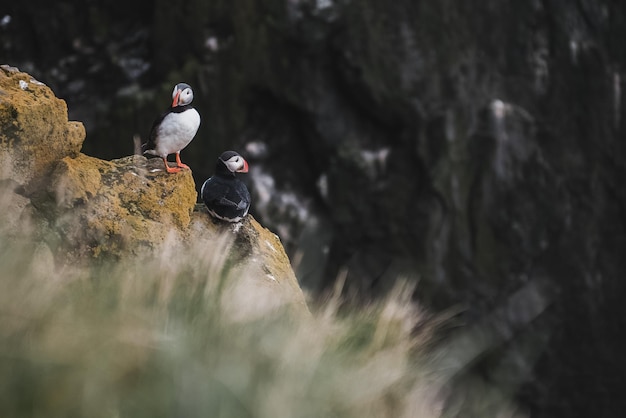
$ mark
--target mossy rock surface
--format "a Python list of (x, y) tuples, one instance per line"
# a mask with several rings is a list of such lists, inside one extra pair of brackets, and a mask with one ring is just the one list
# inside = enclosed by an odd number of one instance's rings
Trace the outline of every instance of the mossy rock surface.
[(42, 179), (50, 172), (57, 161), (67, 156), (77, 157), (85, 137), (85, 130), (82, 123), (69, 121), (66, 102), (56, 97), (50, 88), (27, 74), (9, 66), (1, 66), (0, 71), (0, 168), (0, 179), (12, 179), (24, 187), (28, 193), (36, 189), (38, 183), (32, 181)]
[(95, 256), (106, 255), (118, 258), (130, 254), (134, 255), (157, 246), (170, 234), (179, 235), (189, 224), (196, 199), (195, 183), (189, 169), (175, 174), (167, 174), (160, 159), (149, 160), (141, 156), (131, 156), (111, 161), (106, 161), (80, 154), (75, 158), (66, 157), (57, 163), (49, 182), (43, 204), (52, 207), (46, 211), (52, 217), (65, 245), (79, 256)]
[(228, 294), (221, 302), (234, 308), (230, 311), (233, 320), (266, 314), (286, 306), (295, 308), (294, 312), (308, 313), (304, 297), (282, 244), (276, 235), (262, 226), (251, 216), (236, 224), (213, 220), (198, 199), (193, 173), (189, 168), (173, 174), (166, 173), (162, 159), (133, 155), (107, 161), (80, 152), (86, 132), (80, 122), (67, 122), (67, 105), (47, 87), (14, 68), (2, 65), (0, 73), (0, 162), (5, 171), (0, 172), (0, 183), (3, 199), (0, 208), (9, 212), (0, 229), (5, 236), (17, 237), (29, 227), (28, 234), (51, 252), (57, 266), (84, 266), (155, 258), (162, 259), (164, 268), (169, 264), (179, 267), (186, 262), (193, 266), (198, 259), (206, 256), (218, 260), (215, 271), (189, 272), (218, 281), (228, 278), (223, 290)]

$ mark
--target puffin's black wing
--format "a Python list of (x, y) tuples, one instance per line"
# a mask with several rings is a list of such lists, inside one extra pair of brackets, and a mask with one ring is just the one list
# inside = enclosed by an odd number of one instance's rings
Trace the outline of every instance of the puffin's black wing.
[(238, 180), (239, 185), (236, 189), (236, 193), (238, 197), (238, 208), (241, 210), (246, 210), (250, 205), (251, 201), (251, 197), (249, 192), (247, 188), (244, 183)]
[(145, 152), (147, 150), (151, 150), (156, 148), (157, 127), (159, 126), (165, 117), (169, 112), (166, 111), (156, 118), (153, 123), (146, 143), (142, 144), (142, 152)]
[(214, 210), (219, 213), (236, 215), (240, 215), (246, 212), (250, 204), (250, 196), (249, 192), (243, 183), (236, 179), (226, 180), (213, 176), (204, 183), (201, 190), (202, 199), (208, 208)]
[(214, 175), (204, 182), (201, 189), (201, 197), (205, 203), (209, 202), (213, 202), (223, 196), (228, 189), (228, 187), (220, 182)]
[[(215, 176), (210, 178), (203, 184), (201, 192), (203, 201), (208, 205), (215, 205), (230, 206), (234, 208), (238, 207), (238, 201), (234, 201), (233, 198), (232, 188), (228, 183)], [(234, 200), (240, 200), (239, 198)]]

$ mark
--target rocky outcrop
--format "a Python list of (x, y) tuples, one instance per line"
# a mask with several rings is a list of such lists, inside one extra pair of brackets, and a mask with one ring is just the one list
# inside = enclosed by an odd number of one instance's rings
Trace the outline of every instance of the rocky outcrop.
[(299, 312), (308, 312), (303, 295), (284, 249), (277, 236), (262, 226), (251, 216), (236, 225), (212, 220), (201, 204), (196, 206), (197, 194), (192, 173), (189, 169), (173, 175), (164, 172), (162, 160), (135, 155), (109, 161), (91, 157), (79, 152), (86, 133), (79, 122), (68, 122), (65, 102), (57, 98), (48, 87), (13, 68), (3, 66), (0, 75), (0, 156), (4, 169), (0, 177), (3, 198), (1, 203), (5, 216), (2, 223), (2, 232), (7, 236), (17, 237), (27, 232), (46, 243), (58, 263), (88, 263), (94, 260), (111, 261), (148, 256), (157, 251), (195, 252), (194, 246), (225, 253), (224, 261), (232, 269), (244, 270), (229, 287), (233, 299), (255, 294), (254, 303), (248, 303), (251, 312), (232, 312), (233, 316), (264, 314), (287, 305)]
[(199, 248), (215, 248), (215, 243), (224, 242), (223, 246), (230, 249), (230, 258), (235, 264), (235, 271), (230, 277), (231, 282), (226, 291), (228, 296), (223, 298), (222, 306), (232, 320), (243, 320), (270, 312), (292, 302), (300, 310), (308, 312), (302, 292), (279, 237), (260, 225), (250, 214), (241, 223), (231, 224), (215, 220), (209, 216), (204, 204), (198, 204), (192, 214), (189, 226), (186, 230), (185, 239), (195, 243)]
[(109, 255), (118, 257), (126, 253), (137, 254), (157, 246), (173, 231), (183, 231), (188, 227), (196, 199), (195, 184), (190, 171), (184, 171), (176, 176), (169, 175), (162, 169), (163, 162), (141, 156), (133, 156), (111, 161), (106, 161), (80, 154), (75, 158), (67, 157), (59, 161), (53, 171), (44, 194), (36, 197), (33, 203), (54, 220), (55, 226), (62, 232), (64, 244), (78, 256), (94, 256)]
[(45, 178), (51, 171), (57, 161), (67, 156), (77, 157), (86, 133), (81, 122), (69, 122), (66, 102), (56, 97), (49, 88), (26, 73), (21, 73), (16, 69), (3, 65), (0, 71), (0, 151), (0, 167), (2, 178), (16, 181), (25, 189), (26, 193), (31, 193), (37, 186), (37, 181)]

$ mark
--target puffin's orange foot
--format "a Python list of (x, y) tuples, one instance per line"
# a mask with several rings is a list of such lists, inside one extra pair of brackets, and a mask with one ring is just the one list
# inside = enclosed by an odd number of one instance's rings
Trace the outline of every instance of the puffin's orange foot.
[(181, 171), (181, 168), (177, 167), (171, 167), (168, 165), (166, 165), (166, 171), (169, 173), (177, 173)]
[(181, 168), (185, 168), (189, 169), (189, 166), (188, 166), (181, 161), (180, 157), (180, 153), (177, 153), (175, 154), (177, 167)]
[(176, 173), (182, 170), (178, 167), (170, 167), (166, 158), (162, 158), (167, 172), (170, 173)]

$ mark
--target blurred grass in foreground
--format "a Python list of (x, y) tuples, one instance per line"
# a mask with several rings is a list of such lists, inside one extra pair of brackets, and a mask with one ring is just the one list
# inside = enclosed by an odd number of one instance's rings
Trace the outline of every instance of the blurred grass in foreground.
[(233, 303), (241, 303), (245, 312), (255, 293), (236, 301), (228, 300), (228, 288), (245, 272), (230, 267), (225, 255), (229, 242), (217, 242), (210, 248), (194, 248), (185, 252), (167, 246), (154, 257), (92, 267), (55, 267), (50, 251), (27, 240), (1, 239), (0, 244), (0, 407), (1, 417), (435, 417), (445, 415), (442, 374), (428, 366), (437, 353), (429, 346), (434, 326), (411, 300), (412, 287), (400, 285), (384, 300), (356, 308), (340, 300), (340, 288), (323, 303), (312, 307), (312, 314), (296, 314), (286, 307), (269, 315), (232, 316)]

